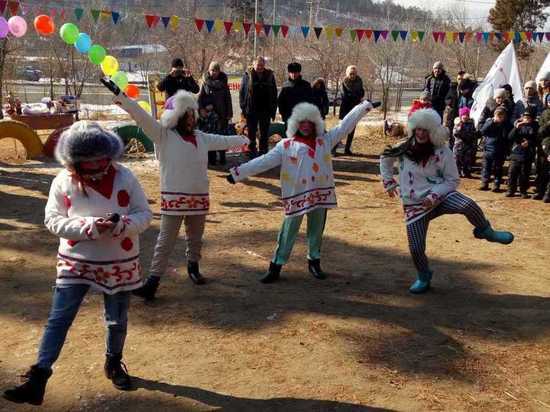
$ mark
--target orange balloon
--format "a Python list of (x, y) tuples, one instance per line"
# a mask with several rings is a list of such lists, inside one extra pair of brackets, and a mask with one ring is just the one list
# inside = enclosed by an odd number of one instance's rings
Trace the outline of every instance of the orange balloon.
[(55, 25), (53, 20), (50, 16), (44, 15), (38, 15), (34, 20), (34, 26), (36, 30), (40, 35), (47, 36), (52, 35), (55, 31)]
[(138, 98), (140, 94), (140, 90), (139, 89), (136, 85), (130, 84), (127, 87), (125, 92), (127, 96), (134, 99)]

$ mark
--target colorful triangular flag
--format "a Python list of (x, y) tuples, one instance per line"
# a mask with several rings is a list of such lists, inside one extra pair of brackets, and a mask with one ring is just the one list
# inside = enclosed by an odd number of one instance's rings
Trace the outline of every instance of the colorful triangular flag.
[(180, 23), (180, 19), (179, 16), (175, 15), (172, 15), (170, 21), (170, 26), (172, 30), (176, 31), (178, 28)]
[(145, 15), (145, 17), (146, 23), (149, 29), (156, 27), (156, 26), (160, 20), (160, 17), (155, 15)]
[(231, 21), (225, 21), (223, 22), (226, 33), (227, 34), (229, 34), (230, 33), (233, 26), (233, 22)]
[(211, 33), (214, 27), (214, 23), (215, 24), (214, 20), (205, 20), (205, 22), (208, 33)]
[(465, 37), (465, 32), (459, 32), (458, 34), (460, 43), (464, 43)]
[(249, 35), (248, 34), (251, 28), (252, 24), (248, 22), (243, 22), (243, 29), (245, 33), (245, 35)]
[(74, 11), (75, 16), (77, 21), (80, 21), (84, 13), (84, 9), (80, 8), (76, 8)]
[(289, 26), (285, 25), (282, 25), (281, 27), (281, 31), (284, 38), (286, 38), (288, 34), (289, 30)]
[(373, 30), (367, 29), (368, 30), (364, 30), (364, 32), (368, 40), (371, 40), (373, 34)]
[(95, 23), (97, 23), (100, 14), (100, 10), (94, 9), (93, 8), (90, 12)]
[(198, 31), (201, 32), (203, 28), (205, 21), (202, 19), (195, 19), (195, 24), (197, 28)]
[(350, 36), (353, 43), (356, 40), (357, 36), (357, 31), (354, 29), (350, 29)]
[(8, 7), (12, 16), (17, 14), (19, 10), (19, 1), (9, 1), (8, 3)]
[(323, 28), (321, 27), (314, 27), (314, 31), (317, 38), (318, 39), (319, 39), (321, 34), (323, 30)]
[(397, 41), (400, 32), (398, 31), (391, 31), (391, 36), (394, 42)]
[(215, 32), (222, 32), (224, 29), (224, 25), (222, 20), (220, 19), (215, 19), (214, 24), (214, 28)]
[(309, 31), (310, 30), (309, 26), (301, 26), (301, 30), (304, 37), (304, 39), (308, 37)]
[(376, 30), (374, 32), (374, 39), (375, 43), (377, 43), (380, 37), (381, 33), (380, 31)]
[(161, 19), (161, 21), (165, 29), (167, 29), (168, 25), (170, 21), (170, 17), (168, 16), (162, 16)]
[(331, 41), (334, 35), (334, 28), (332, 26), (329, 26), (325, 27), (325, 34), (328, 40)]
[(360, 42), (364, 36), (365, 34), (365, 30), (361, 29), (356, 29), (357, 37), (358, 41)]
[(112, 11), (111, 13), (111, 17), (114, 24), (116, 25), (118, 22), (120, 18), (120, 13), (118, 12)]
[(419, 40), (421, 43), (424, 39), (425, 35), (425, 31), (418, 31), (417, 34)]
[(408, 31), (402, 30), (400, 32), (399, 30), (399, 35), (402, 40), (405, 41), (407, 39)]
[(263, 27), (265, 35), (268, 36), (269, 36), (270, 31), (272, 26), (267, 24), (264, 24), (264, 27)]
[(340, 27), (336, 27), (335, 29), (335, 33), (337, 37), (341, 37), (343, 33), (343, 28)]
[(261, 23), (255, 23), (255, 30), (257, 35), (261, 35), (260, 34), (263, 28), (263, 24)]
[(279, 31), (280, 33), (281, 25), (275, 24), (277, 25), (272, 25), (272, 30), (275, 37), (278, 37)]

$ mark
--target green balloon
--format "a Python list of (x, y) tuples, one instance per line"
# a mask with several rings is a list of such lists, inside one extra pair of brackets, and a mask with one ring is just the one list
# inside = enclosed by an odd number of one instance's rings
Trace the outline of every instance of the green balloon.
[(111, 79), (122, 91), (125, 91), (128, 85), (128, 78), (126, 73), (125, 72), (121, 72), (119, 71), (112, 76)]
[(75, 44), (78, 38), (79, 34), (79, 29), (75, 24), (71, 23), (66, 23), (61, 26), (60, 31), (60, 35), (64, 42), (68, 44), (73, 45)]
[(100, 45), (95, 44), (97, 45), (94, 45), (89, 49), (88, 54), (89, 59), (92, 63), (96, 65), (100, 65), (105, 58), (106, 56), (106, 50)]

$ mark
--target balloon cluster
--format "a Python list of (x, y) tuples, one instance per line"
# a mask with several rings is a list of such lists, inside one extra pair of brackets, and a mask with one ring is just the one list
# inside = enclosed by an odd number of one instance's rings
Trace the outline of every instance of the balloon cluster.
[(22, 17), (18, 16), (12, 16), (8, 21), (4, 17), (0, 17), (0, 38), (6, 38), (10, 32), (14, 37), (21, 37), (25, 35), (27, 31), (27, 23)]
[[(60, 36), (64, 42), (75, 47), (78, 52), (86, 54), (91, 63), (98, 65), (106, 76), (110, 76), (111, 80), (129, 97), (135, 99), (139, 97), (140, 92), (138, 87), (129, 83), (127, 74), (123, 71), (119, 71), (119, 62), (115, 57), (108, 55), (106, 49), (102, 46), (98, 44), (93, 44), (91, 37), (86, 33), (82, 33), (76, 25), (72, 23), (65, 23), (60, 27), (59, 32)], [(34, 26), (38, 34), (44, 36), (49, 36), (55, 33), (55, 24), (52, 18), (47, 15), (38, 15), (34, 21)], [(4, 37), (2, 29), (3, 26), (2, 21), (3, 17), (0, 17), (0, 38)], [(15, 16), (5, 23), (8, 24), (15, 18), (21, 19), (25, 24), (23, 34), (26, 29), (26, 24), (22, 18)], [(15, 35), (15, 31), (10, 27), (10, 31)], [(138, 104), (144, 103), (149, 104), (143, 101)], [(151, 111), (149, 106), (149, 112)]]

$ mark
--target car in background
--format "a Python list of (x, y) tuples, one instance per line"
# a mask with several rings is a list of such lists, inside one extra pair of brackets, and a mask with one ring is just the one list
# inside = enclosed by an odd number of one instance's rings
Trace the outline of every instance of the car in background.
[(39, 81), (43, 74), (44, 73), (40, 70), (30, 66), (28, 66), (19, 70), (17, 74), (18, 74), (18, 78), (29, 81)]

